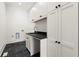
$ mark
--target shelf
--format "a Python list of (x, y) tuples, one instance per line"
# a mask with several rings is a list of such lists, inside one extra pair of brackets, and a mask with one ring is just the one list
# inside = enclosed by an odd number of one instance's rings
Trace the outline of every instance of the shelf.
[(35, 20), (34, 18), (33, 23), (40, 21), (44, 19), (47, 19), (46, 15), (45, 17), (40, 17), (40, 18)]

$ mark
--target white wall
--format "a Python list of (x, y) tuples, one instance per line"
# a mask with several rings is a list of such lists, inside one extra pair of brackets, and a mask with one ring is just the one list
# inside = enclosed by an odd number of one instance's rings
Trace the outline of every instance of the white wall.
[(5, 45), (7, 40), (6, 33), (7, 29), (6, 31), (7, 28), (6, 17), (6, 10), (5, 12), (6, 8), (5, 10), (5, 4), (1, 2), (0, 3), (0, 54), (1, 54), (3, 49)]
[(48, 2), (39, 2), (35, 4), (30, 11), (30, 15), (32, 19), (36, 19), (35, 20), (39, 18), (40, 14), (42, 16), (46, 16), (48, 12), (48, 8), (47, 10), (48, 6)]
[[(6, 6), (7, 10), (7, 14), (8, 26), (8, 43), (19, 41), (20, 41), (24, 40), (25, 36), (25, 33), (28, 32), (32, 32), (33, 30), (33, 25), (29, 19), (29, 13), (24, 9), (19, 6)], [(17, 32), (20, 32), (21, 34), (21, 35), (20, 39), (16, 39), (15, 33)], [(24, 31), (25, 32), (21, 32), (22, 28)]]
[[(40, 15), (45, 17), (47, 15), (48, 11), (48, 2), (39, 2), (35, 4), (30, 11), (30, 15), (31, 21), (33, 18), (34, 21), (40, 19)], [(47, 32), (47, 20), (45, 19), (46, 20), (41, 20), (43, 21), (36, 22), (35, 26), (36, 26), (37, 31)]]

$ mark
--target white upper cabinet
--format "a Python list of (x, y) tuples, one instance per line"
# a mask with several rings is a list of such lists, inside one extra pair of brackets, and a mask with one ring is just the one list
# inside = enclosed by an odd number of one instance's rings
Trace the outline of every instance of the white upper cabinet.
[(58, 41), (58, 10), (56, 10), (52, 11), (52, 12), (48, 14), (47, 25), (48, 28), (47, 29), (48, 36), (47, 34), (48, 37), (48, 41), (47, 39), (48, 45), (47, 49), (48, 47), (48, 52), (47, 56), (50, 57), (57, 57), (57, 46), (59, 46), (55, 43)]
[(63, 6), (70, 3), (71, 2), (52, 2), (54, 3), (50, 2), (48, 4), (48, 12), (52, 11), (58, 8), (60, 7), (58, 6)]
[(49, 2), (48, 5), (48, 12), (49, 12), (56, 9), (58, 4), (58, 2), (53, 2), (55, 3)]
[(41, 17), (45, 17), (47, 14), (48, 7), (48, 3), (46, 2), (39, 2), (41, 3), (36, 3), (32, 8), (30, 12), (30, 15), (33, 21), (35, 21), (41, 18)]
[(71, 3), (69, 2), (60, 2), (59, 4), (62, 6), (63, 6)]
[[(79, 20), (77, 19), (76, 18), (77, 14), (76, 11), (77, 7), (76, 9), (76, 3), (70, 3), (68, 4), (67, 4), (61, 7), (61, 31), (62, 29), (61, 34), (61, 41), (60, 39), (61, 43), (61, 52), (62, 50), (61, 56), (66, 56), (64, 57), (68, 56), (66, 57), (71, 56), (78, 56), (77, 53), (79, 51), (76, 50), (78, 46), (78, 44), (76, 43), (78, 40), (78, 38), (77, 40), (75, 34), (76, 36), (75, 32), (76, 34), (76, 29), (78, 29), (74, 27), (79, 25), (76, 25), (76, 20)], [(76, 53), (76, 51), (77, 51), (77, 52)]]
[(53, 3), (51, 4), (56, 4), (53, 6), (57, 6), (55, 10), (55, 8), (51, 9), (52, 10), (48, 13), (47, 22), (47, 28), (48, 42), (47, 40), (48, 44), (48, 54), (47, 52), (48, 57), (60, 57), (58, 56), (63, 57), (75, 57), (73, 56), (77, 57), (78, 55), (78, 11), (79, 13), (78, 8), (78, 3), (70, 3), (66, 2), (68, 3), (55, 3), (57, 4)]

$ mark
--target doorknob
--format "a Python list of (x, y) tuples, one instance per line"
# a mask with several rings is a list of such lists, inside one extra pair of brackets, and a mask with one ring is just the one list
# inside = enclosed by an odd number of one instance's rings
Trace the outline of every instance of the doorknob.
[(59, 44), (62, 42), (57, 42)]

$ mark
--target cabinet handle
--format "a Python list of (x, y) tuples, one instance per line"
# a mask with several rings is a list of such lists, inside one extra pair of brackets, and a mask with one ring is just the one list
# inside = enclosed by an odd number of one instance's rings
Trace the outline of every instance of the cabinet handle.
[(34, 21), (34, 19), (31, 20)]
[(59, 8), (61, 5), (58, 5)]
[(39, 16), (42, 17), (42, 15)]
[(54, 8), (59, 8), (57, 6)]
[(62, 42), (57, 42), (59, 44)]
[(58, 43), (58, 41), (55, 41), (55, 43)]

